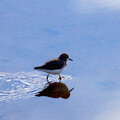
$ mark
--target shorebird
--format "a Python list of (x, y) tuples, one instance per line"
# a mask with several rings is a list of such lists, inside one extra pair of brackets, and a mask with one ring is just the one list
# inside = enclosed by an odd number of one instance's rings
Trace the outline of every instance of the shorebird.
[(48, 78), (50, 74), (59, 75), (59, 83), (61, 81), (62, 77), (61, 78), (60, 74), (67, 66), (68, 59), (69, 60), (73, 61), (70, 57), (69, 59), (69, 55), (65, 53), (63, 53), (57, 58), (55, 58), (48, 61), (44, 64), (42, 66), (34, 67), (35, 70), (38, 70), (48, 73), (47, 77), (46, 77), (48, 84), (49, 82)]

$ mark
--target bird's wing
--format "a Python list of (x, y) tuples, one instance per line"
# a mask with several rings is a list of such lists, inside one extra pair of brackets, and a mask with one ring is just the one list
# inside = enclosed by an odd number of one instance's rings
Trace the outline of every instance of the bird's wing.
[(43, 65), (38, 67), (34, 67), (37, 69), (46, 69), (50, 70), (61, 69), (64, 65), (64, 61), (59, 60), (57, 59), (53, 59), (55, 60), (51, 60), (47, 62)]

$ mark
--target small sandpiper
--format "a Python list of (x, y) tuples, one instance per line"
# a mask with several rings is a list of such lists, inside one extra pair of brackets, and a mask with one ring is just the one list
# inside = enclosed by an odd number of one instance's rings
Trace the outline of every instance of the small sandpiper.
[(49, 82), (48, 78), (50, 74), (60, 75), (59, 76), (59, 81), (61, 81), (62, 77), (61, 78), (60, 74), (67, 66), (67, 61), (69, 60), (73, 61), (70, 57), (69, 59), (69, 55), (65, 53), (64, 53), (62, 54), (57, 58), (53, 59), (52, 59), (48, 61), (44, 64), (42, 66), (34, 67), (35, 70), (38, 70), (48, 73), (47, 77), (46, 78), (48, 82), (49, 84)]

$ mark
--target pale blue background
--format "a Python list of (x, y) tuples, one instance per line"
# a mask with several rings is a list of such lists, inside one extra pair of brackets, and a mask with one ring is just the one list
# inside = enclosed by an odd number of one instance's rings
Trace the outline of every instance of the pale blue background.
[(120, 2), (116, 0), (114, 1), (106, 2), (106, 0), (101, 0), (103, 1), (99, 3), (90, 2), (86, 0), (85, 4), (82, 0), (39, 0), (1, 0), (0, 3), (0, 72), (6, 72), (15, 73), (25, 71), (32, 71), (34, 66), (41, 65), (47, 60), (58, 56), (63, 52), (67, 52), (74, 61), (75, 62), (69, 62), (69, 65), (64, 74), (69, 74), (73, 76), (73, 80), (63, 81), (70, 87), (76, 87), (72, 93), (70, 98), (66, 100), (61, 99), (41, 98), (37, 98), (35, 97), (21, 100), (21, 99), (13, 101), (9, 103), (3, 102), (0, 103), (0, 120), (5, 120), (68, 120), (120, 120), (120, 49), (120, 7), (119, 9)]

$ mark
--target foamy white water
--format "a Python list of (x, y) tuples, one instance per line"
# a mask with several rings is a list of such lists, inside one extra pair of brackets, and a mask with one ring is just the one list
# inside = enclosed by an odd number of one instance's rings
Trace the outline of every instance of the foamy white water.
[[(23, 98), (21, 99), (33, 97), (35, 93), (41, 90), (47, 82), (46, 81), (46, 76), (42, 74), (44, 73), (33, 71), (29, 72), (23, 72), (13, 73), (15, 74), (11, 73), (8, 73), (0, 72), (0, 101), (8, 101)], [(52, 74), (49, 78), (50, 81), (58, 81), (58, 76), (52, 76)], [(70, 79), (68, 80), (72, 79), (71, 76), (67, 75), (64, 75), (65, 79), (64, 77), (64, 80)]]

